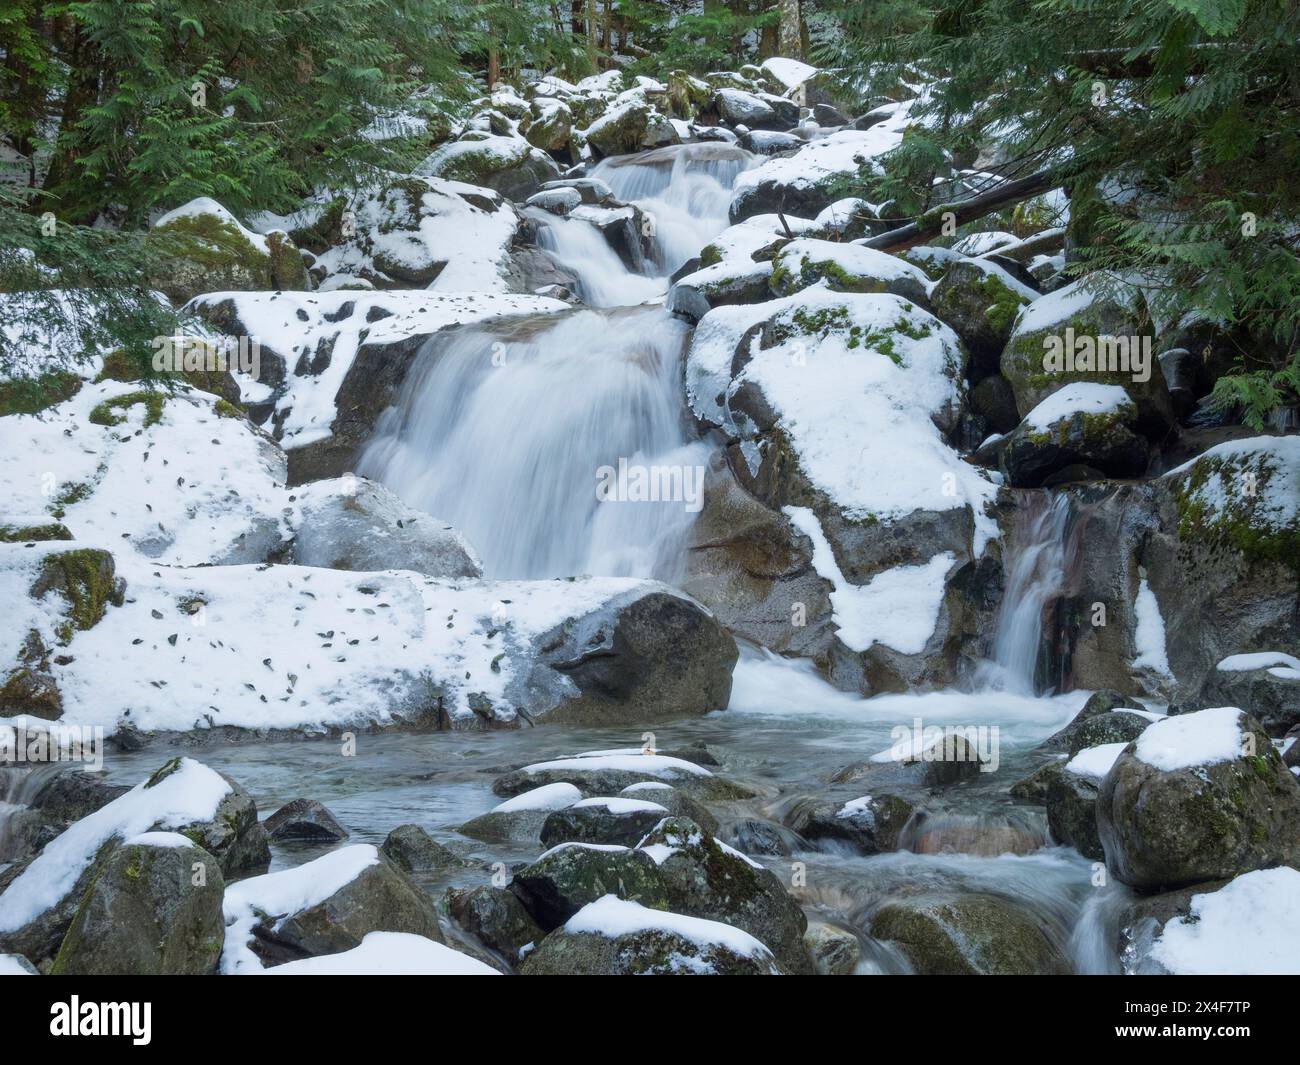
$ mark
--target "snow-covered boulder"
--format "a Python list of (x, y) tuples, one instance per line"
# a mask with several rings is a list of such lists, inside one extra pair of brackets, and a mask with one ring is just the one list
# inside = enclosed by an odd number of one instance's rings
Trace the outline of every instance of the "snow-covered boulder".
[(951, 263), (930, 295), (934, 313), (956, 331), (966, 345), (971, 357), (973, 378), (998, 372), (1000, 358), (1009, 338), (1020, 308), (1039, 297), (1038, 292), (999, 266), (985, 259), (960, 259)]
[(582, 799), (582, 792), (574, 785), (564, 781), (537, 786), (506, 800), (490, 810), (461, 825), (458, 831), (468, 837), (491, 843), (518, 842), (535, 842), (539, 840), (542, 827), (553, 812), (567, 808)]
[(610, 894), (586, 905), (526, 956), (521, 971), (525, 975), (670, 975), (674, 974), (715, 975), (777, 975), (781, 972), (771, 952), (753, 936), (724, 923), (665, 912)]
[(265, 866), (269, 859), (265, 830), (258, 824), (256, 807), (250, 797), (225, 776), (189, 758), (174, 759), (125, 794), (71, 825), (15, 876), (0, 895), (0, 949), (20, 953), (38, 964), (55, 956), (83, 900), (101, 858), (123, 843), (147, 833), (177, 833), (217, 860), (223, 874), (230, 875)]
[(349, 950), (292, 961), (264, 970), (268, 975), (285, 976), (321, 975), (332, 976), (463, 976), (500, 975), (485, 963), (427, 937), (408, 933), (375, 931), (367, 934), (356, 947)]
[(63, 697), (63, 722), (149, 732), (224, 728), (309, 731), (399, 724), (452, 728), (514, 727), (547, 719), (589, 724), (621, 722), (638, 726), (726, 708), (736, 650), (733, 638), (695, 602), (657, 582), (615, 578), (542, 581), (439, 581), (407, 571), (356, 573), (287, 565), (174, 568), (137, 563), (123, 567), (132, 597), (88, 631), (73, 633), (67, 653), (49, 667)]
[(1140, 476), (1147, 468), (1149, 448), (1144, 438), (1135, 433), (1138, 414), (1136, 405), (1121, 386), (1074, 381), (1053, 393), (1033, 408), (1011, 434), (1000, 451), (1000, 463), (1007, 482), (1016, 487), (1038, 487), (1050, 479), (1071, 475), (1076, 480), (1101, 475), (1120, 478)]
[(836, 189), (844, 180), (857, 177), (861, 170), (878, 171), (877, 157), (900, 145), (908, 117), (904, 107), (892, 118), (865, 131), (843, 130), (813, 141), (793, 155), (770, 159), (758, 167), (743, 173), (736, 181), (730, 211), (731, 222), (738, 222), (757, 214), (783, 212), (811, 218), (844, 195)]
[(97, 865), (92, 881), (61, 944), (51, 969), (52, 975), (147, 976), (209, 975), (218, 964), (224, 936), (222, 901), (225, 884), (219, 865), (211, 855), (177, 832), (152, 832), (136, 835), (112, 851)]
[(773, 872), (703, 831), (695, 822), (673, 816), (665, 819), (638, 844), (638, 852), (652, 857), (666, 889), (669, 910), (694, 917), (723, 922), (750, 934), (769, 948), (787, 973), (806, 973), (810, 966), (802, 940), (808, 922), (800, 906)]
[(560, 153), (568, 149), (572, 135), (573, 117), (571, 109), (561, 101), (544, 97), (536, 97), (530, 105), (531, 120), (526, 127), (525, 136), (528, 142), (537, 148), (550, 153)]
[(771, 262), (735, 261), (729, 260), (692, 272), (676, 281), (669, 293), (667, 304), (669, 310), (681, 315), (693, 322), (697, 322), (716, 307), (760, 303), (770, 297), (769, 286), (773, 268)]
[(887, 793), (874, 793), (870, 795), (860, 795), (844, 800), (802, 802), (795, 805), (785, 820), (786, 825), (806, 840), (832, 840), (849, 845), (861, 854), (869, 855), (897, 850), (905, 827), (916, 810), (912, 803), (900, 796)]
[(393, 492), (371, 480), (350, 476), (307, 484), (296, 491), (297, 513), (292, 556), (299, 565), (358, 571), (402, 569), (440, 578), (482, 577), (482, 566), (471, 545), (449, 524), (407, 506)]
[(1140, 890), (1164, 890), (1244, 873), (1262, 866), (1300, 862), (1300, 838), (1295, 831), (1300, 819), (1300, 783), (1289, 773), (1259, 723), (1236, 707), (1219, 707), (1167, 718), (1154, 724), (1124, 749), (1100, 783), (1097, 810), (1098, 828), (1108, 867), (1118, 879)]
[(246, 227), (222, 205), (209, 197), (199, 197), (157, 218), (150, 234), (163, 258), (153, 284), (179, 305), (200, 293), (221, 290), (306, 289), (312, 288), (301, 253), (287, 233), (277, 229), (261, 234)]
[(549, 848), (565, 842), (575, 842), (634, 846), (669, 813), (667, 808), (651, 800), (619, 795), (581, 799), (567, 808), (549, 814), (542, 827), (540, 838), (543, 845)]
[(648, 103), (634, 98), (611, 108), (582, 131), (585, 142), (598, 159), (658, 148), (679, 143), (681, 139), (673, 122)]
[(261, 562), (277, 557), (288, 541), (285, 456), (265, 434), (253, 428), (229, 403), (185, 386), (148, 388), (125, 382), (107, 380), (86, 385), (69, 400), (38, 415), (0, 418), (0, 483), (12, 514), (56, 517), (78, 540), (102, 542), (119, 554), (125, 552), (162, 563), (185, 565)]
[(1123, 387), (1138, 408), (1138, 424), (1144, 433), (1159, 440), (1174, 423), (1173, 407), (1164, 377), (1155, 357), (1153, 328), (1139, 288), (1120, 282), (1107, 285), (1091, 275), (1022, 306), (1000, 360), (1000, 371), (1013, 387), (1022, 417), (1053, 393), (1073, 382), (1086, 382)]
[[(461, 172), (449, 164), (429, 170), (427, 163), (417, 176), (396, 176), (356, 194), (351, 200), (337, 199), (320, 208), (314, 216), (303, 219), (318, 233), (312, 270), (323, 288), (430, 288), (443, 292), (475, 291), (488, 293), (505, 291), (504, 270), (507, 253), (518, 224), (518, 215), (501, 194), (481, 182), (455, 179)], [(553, 163), (518, 199), (524, 199), (543, 182), (559, 175)], [(508, 142), (544, 158), (550, 159), (521, 140)], [(445, 152), (460, 144), (476, 142), (455, 142), (438, 151)]]
[[(471, 133), (439, 147), (417, 167), (415, 173), (420, 176), (441, 178), (492, 189), (508, 199), (518, 202), (524, 201), (544, 183), (560, 176), (560, 167), (547, 153), (523, 137)], [(559, 136), (559, 129), (553, 128), (550, 132), (552, 138)]]
[(790, 110), (790, 101), (731, 88), (722, 88), (716, 91), (711, 102), (711, 107), (725, 123), (750, 129), (783, 131), (793, 128), (798, 122), (798, 106), (793, 106), (793, 122)]
[(625, 790), (643, 784), (667, 784), (697, 799), (718, 800), (752, 797), (752, 791), (685, 759), (636, 749), (617, 749), (591, 752), (529, 765), (506, 774), (493, 782), (493, 793), (505, 797), (514, 797), (538, 790), (543, 786), (563, 783), (577, 788), (586, 797), (636, 793)]
[[(1181, 703), (1203, 706), (1198, 694), (1220, 662), (1232, 655), (1260, 650), (1280, 651), (1300, 657), (1300, 638), (1294, 606), (1300, 594), (1300, 571), (1294, 562), (1300, 555), (1300, 436), (1250, 438), (1219, 444), (1151, 483), (1160, 531), (1147, 541), (1144, 560), (1151, 590), (1159, 602), (1168, 634), (1168, 667), (1177, 679)], [(1280, 727), (1273, 708), (1266, 704), (1259, 709), (1271, 718), (1270, 731)], [(1254, 713), (1253, 702), (1244, 705)]]
[[(834, 620), (846, 649), (840, 681), (853, 688), (863, 682), (863, 654), (875, 645), (872, 688), (919, 681), (915, 666), (950, 671), (948, 626), (957, 617), (945, 602), (947, 579), (962, 565), (980, 557), (996, 526), (984, 510), (996, 489), (947, 445), (943, 434), (954, 429), (961, 402), (962, 350), (954, 333), (910, 301), (888, 294), (838, 294), (817, 285), (796, 295), (753, 307), (725, 307), (712, 311), (697, 326), (688, 357), (687, 389), (696, 416), (732, 436), (731, 466), (744, 488), (770, 508), (788, 508), (814, 544), (813, 568), (833, 585)], [(902, 626), (895, 609), (909, 618)]]
[[(350, 470), (358, 448), (369, 439), (380, 414), (395, 402), (414, 358), (429, 337), (449, 327), (509, 316), (556, 312), (568, 307), (557, 299), (492, 292), (403, 291), (381, 292), (334, 291), (313, 293), (217, 293), (197, 299), (189, 306), (217, 331), (258, 345), (263, 375), (256, 380), (238, 377), (252, 419), (269, 424), (289, 456), (292, 483), (337, 476)], [(430, 236), (440, 255), (451, 253), (465, 288), (493, 288), (494, 282), (484, 277), (475, 282), (476, 261), (493, 277), (509, 238), (504, 231), (482, 243), (475, 237)], [(279, 372), (268, 377), (268, 369), (279, 366)]]
[(430, 896), (372, 845), (360, 844), (335, 850), (301, 866), (248, 878), (226, 888), (224, 899), (226, 937), (220, 966), (224, 974), (251, 972), (306, 957), (336, 954), (360, 947), (366, 936), (375, 931), (407, 933), (442, 943), (436, 911)]
[(823, 284), (832, 291), (860, 293), (892, 293), (923, 306), (928, 305), (928, 280), (920, 269), (895, 256), (856, 244), (847, 244), (815, 239), (798, 239), (783, 246), (775, 255), (769, 286), (777, 296), (789, 296), (814, 284)]
[(647, 853), (624, 846), (580, 843), (563, 843), (550, 849), (515, 874), (510, 886), (540, 927), (549, 932), (564, 923), (583, 907), (609, 894), (656, 909), (666, 909), (668, 900), (665, 885), (654, 860)]
[(1197, 699), (1199, 705), (1237, 705), (1250, 707), (1252, 714), (1272, 736), (1281, 736), (1300, 723), (1300, 657), (1280, 651), (1246, 653), (1227, 656), (1208, 674)]
[(1295, 919), (1295, 901), (1300, 889), (1300, 872), (1291, 867), (1249, 871), (1225, 883), (1214, 883), (1136, 900), (1124, 911), (1117, 951), (1125, 973), (1138, 975), (1247, 976), (1300, 974), (1300, 930)]

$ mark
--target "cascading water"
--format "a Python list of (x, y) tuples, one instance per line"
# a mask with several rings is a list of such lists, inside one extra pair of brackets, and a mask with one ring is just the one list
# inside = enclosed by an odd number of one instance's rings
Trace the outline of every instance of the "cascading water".
[(604, 180), (620, 200), (636, 203), (652, 219), (654, 258), (661, 273), (666, 277), (699, 252), (702, 246), (727, 227), (732, 187), (738, 175), (760, 161), (750, 153), (726, 144), (700, 144), (669, 147), (637, 155), (604, 160), (593, 169), (590, 176)]
[[(384, 415), (357, 471), (382, 481), (412, 505), (454, 523), (479, 550), (489, 577), (538, 578), (581, 574), (673, 578), (680, 572), (684, 542), (699, 507), (708, 448), (691, 440), (682, 397), (682, 359), (689, 329), (658, 305), (634, 306), (664, 295), (669, 273), (726, 226), (731, 182), (755, 157), (729, 146), (691, 145), (603, 163), (593, 171), (622, 199), (637, 202), (654, 220), (652, 255), (657, 278), (630, 272), (588, 220), (537, 215), (540, 244), (577, 277), (584, 301), (594, 309), (521, 320), (509, 328), (480, 326), (433, 339), (421, 352), (396, 407)], [(639, 475), (670, 491), (639, 500), (633, 485)], [(596, 488), (613, 471), (618, 477), (614, 498), (599, 499)]]
[(357, 471), (380, 479), (412, 505), (452, 522), (478, 548), (490, 577), (535, 578), (582, 574), (669, 577), (697, 507), (689, 497), (658, 502), (597, 498), (601, 468), (681, 469), (683, 496), (698, 487), (708, 448), (686, 439), (680, 393), (681, 359), (688, 329), (655, 307), (608, 313), (581, 310), (556, 321), (526, 321), (524, 336), (474, 328), (428, 344), (411, 372), (398, 406), (383, 417)]
[(1039, 684), (1041, 654), (1044, 643), (1044, 619), (1051, 604), (1063, 594), (1072, 554), (1068, 532), (1071, 514), (1070, 496), (1060, 493), (1053, 496), (1026, 496), (1010, 541), (1012, 554), (1007, 566), (1005, 587), (989, 661), (983, 664), (977, 679), (981, 684), (1026, 695), (1036, 694), (1044, 687)]

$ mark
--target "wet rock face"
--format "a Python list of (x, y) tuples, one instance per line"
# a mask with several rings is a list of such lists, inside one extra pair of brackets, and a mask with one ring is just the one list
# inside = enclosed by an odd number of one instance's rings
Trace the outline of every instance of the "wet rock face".
[(254, 930), (252, 949), (265, 964), (273, 965), (306, 957), (337, 953), (355, 948), (372, 931), (408, 932), (443, 943), (433, 899), (393, 863), (381, 854), (378, 862), (366, 868), (324, 900)]
[(198, 847), (167, 842), (159, 844), (129, 844), (116, 848), (101, 862), (54, 959), (52, 973), (68, 975), (204, 975), (215, 971), (225, 935), (222, 908), (224, 880), (215, 859)]
[(724, 709), (730, 697), (731, 673), (739, 653), (733, 637), (714, 618), (689, 599), (666, 590), (647, 594), (572, 621), (540, 640), (539, 664), (572, 682), (577, 694), (566, 692), (556, 707), (547, 713), (548, 720), (570, 724), (598, 724), (633, 721), (642, 725)]
[(871, 936), (898, 943), (921, 975), (1053, 975), (1068, 972), (1068, 965), (1059, 947), (1032, 916), (1006, 900), (986, 895), (963, 895), (947, 900), (919, 899), (885, 903), (869, 923)]
[(1282, 668), (1265, 666), (1257, 669), (1228, 671), (1216, 669), (1209, 672), (1194, 701), (1196, 707), (1208, 707), (1228, 705), (1246, 707), (1272, 737), (1283, 736), (1300, 724), (1300, 678), (1292, 677)]
[(568, 841), (599, 844), (634, 846), (670, 812), (666, 808), (654, 802), (624, 797), (586, 800), (567, 809), (552, 812), (543, 824), (540, 835), (541, 843), (549, 848)]
[(262, 825), (271, 838), (281, 842), (337, 842), (348, 837), (348, 833), (324, 805), (314, 800), (299, 798), (286, 804), (270, 816)]
[(1098, 828), (1108, 867), (1119, 880), (1142, 891), (1167, 890), (1199, 882), (1234, 876), (1249, 870), (1300, 861), (1300, 784), (1285, 766), (1258, 721), (1239, 711), (1243, 753), (1229, 760), (1163, 770), (1140, 759), (1132, 743), (1100, 783), (1097, 806)]
[(491, 886), (482, 886), (469, 890), (452, 889), (447, 896), (449, 910), (454, 920), (467, 932), (508, 961), (512, 966), (518, 964), (522, 951), (530, 945), (540, 942), (546, 934), (533, 919), (515, 894), (508, 889)]
[(1045, 799), (1049, 826), (1053, 839), (1068, 846), (1072, 846), (1085, 857), (1096, 860), (1103, 860), (1105, 856), (1098, 832), (1096, 813), (1099, 782), (1068, 771), (1063, 767), (1053, 766), (1054, 771), (1048, 775)]
[(610, 894), (656, 909), (670, 909), (666, 886), (654, 862), (647, 854), (622, 847), (600, 847), (573, 843), (553, 849), (515, 875), (511, 889), (542, 928), (549, 931), (564, 923), (584, 906)]

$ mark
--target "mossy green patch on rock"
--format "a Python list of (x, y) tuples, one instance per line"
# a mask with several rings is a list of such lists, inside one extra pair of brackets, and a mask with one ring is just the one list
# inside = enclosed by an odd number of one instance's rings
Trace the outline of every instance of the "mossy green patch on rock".
[(1271, 484), (1282, 474), (1276, 463), (1266, 452), (1252, 452), (1231, 456), (1205, 455), (1195, 461), (1182, 482), (1175, 489), (1179, 535), (1182, 540), (1214, 550), (1238, 551), (1250, 564), (1281, 563), (1300, 572), (1300, 519), (1294, 507), (1290, 513), (1270, 513), (1265, 502), (1269, 497)]
[(9, 524), (0, 524), (0, 543), (23, 543), (73, 539), (71, 532), (59, 522), (51, 522), (38, 525), (28, 525), (20, 526)]
[(36, 377), (26, 378), (16, 378), (0, 381), (0, 417), (13, 415), (38, 413), (67, 400), (79, 391), (83, 382), (76, 374), (66, 371), (53, 371)]
[(115, 412), (126, 410), (137, 404), (141, 404), (145, 407), (144, 426), (149, 427), (158, 423), (161, 419), (166, 397), (159, 391), (141, 390), (108, 399), (94, 406), (87, 419), (94, 424), (111, 427), (122, 424), (125, 420), (124, 416)]
[(31, 595), (39, 600), (52, 590), (63, 596), (68, 602), (68, 623), (72, 629), (83, 631), (90, 629), (102, 619), (108, 605), (120, 606), (124, 603), (125, 583), (116, 576), (112, 554), (93, 547), (50, 553), (42, 561), (38, 576), (31, 589)]

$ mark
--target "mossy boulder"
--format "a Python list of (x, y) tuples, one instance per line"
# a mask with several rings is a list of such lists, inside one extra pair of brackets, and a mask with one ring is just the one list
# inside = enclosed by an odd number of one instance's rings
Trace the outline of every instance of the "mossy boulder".
[(1069, 724), (1039, 745), (1045, 750), (1064, 751), (1071, 759), (1081, 751), (1091, 747), (1121, 742), (1127, 743), (1137, 738), (1151, 725), (1149, 717), (1119, 708), (1085, 717), (1082, 712)]
[[(1000, 360), (1000, 372), (1012, 385), (1020, 413), (1024, 416), (1046, 398), (1073, 381), (1123, 386), (1137, 407), (1139, 431), (1151, 438), (1162, 438), (1177, 420), (1165, 380), (1154, 354), (1154, 327), (1142, 296), (1135, 288), (1120, 286), (1105, 290), (1099, 280), (1084, 278), (1028, 305), (1020, 313)], [(1064, 361), (1059, 367), (1053, 358), (1071, 336), (1079, 347), (1075, 352), (1073, 368)], [(1128, 344), (1128, 368), (1110, 369), (1111, 364), (1122, 368), (1119, 340)]]
[(348, 833), (324, 805), (315, 800), (300, 798), (289, 802), (270, 815), (263, 824), (270, 838), (282, 842), (309, 842), (322, 843), (337, 842), (347, 838)]
[(703, 268), (679, 279), (671, 288), (667, 302), (668, 309), (694, 322), (698, 322), (710, 310), (718, 306), (761, 303), (770, 298), (771, 263), (736, 260), (727, 260)]
[(667, 808), (652, 801), (623, 797), (595, 797), (551, 813), (543, 824), (540, 835), (541, 843), (548, 848), (564, 842), (577, 842), (634, 846), (663, 819), (669, 815)]
[(1138, 408), (1118, 386), (1100, 386), (1117, 393), (1120, 401), (1104, 409), (1092, 409), (1085, 403), (1075, 406), (1062, 403), (1062, 398), (1098, 386), (1075, 383), (1066, 386), (1033, 409), (1011, 434), (999, 453), (999, 463), (1007, 483), (1015, 487), (1030, 488), (1039, 487), (1073, 467), (1086, 467), (1109, 477), (1132, 478), (1140, 476), (1146, 469), (1149, 459), (1149, 448), (1146, 439), (1137, 432)]
[(51, 972), (58, 975), (157, 976), (209, 974), (215, 971), (224, 940), (223, 896), (224, 879), (216, 859), (196, 845), (180, 845), (180, 838), (168, 833), (156, 833), (114, 849), (100, 862), (54, 960)]
[(1096, 814), (1098, 782), (1094, 779), (1069, 771), (1062, 765), (1056, 765), (1048, 776), (1044, 802), (1047, 812), (1049, 829), (1054, 840), (1068, 846), (1073, 846), (1083, 857), (1099, 861), (1105, 857), (1098, 833)]
[[(779, 975), (781, 970), (763, 944), (737, 934), (734, 929), (720, 923), (657, 913), (642, 907), (622, 905), (616, 900), (600, 900), (579, 916), (592, 918), (552, 932), (527, 956), (520, 970), (522, 975)], [(605, 931), (607, 910), (618, 907), (611, 915), (617, 922), (617, 931)]]
[(437, 149), (417, 169), (421, 175), (444, 178), (493, 189), (509, 199), (522, 203), (544, 184), (561, 176), (560, 168), (548, 154), (521, 137), (490, 135), (466, 135)]
[(668, 815), (684, 817), (698, 823), (707, 833), (716, 834), (718, 830), (718, 820), (702, 803), (683, 791), (666, 784), (658, 782), (641, 782), (622, 789), (619, 794), (626, 797), (649, 801), (666, 808)]
[(709, 84), (703, 80), (681, 70), (675, 70), (668, 73), (666, 80), (667, 98), (670, 109), (674, 117), (685, 120), (693, 120), (709, 106), (712, 94)]
[(1300, 679), (1286, 669), (1285, 656), (1278, 655), (1270, 665), (1262, 665), (1258, 668), (1232, 671), (1216, 669), (1209, 673), (1196, 699), (1196, 706), (1210, 706), (1233, 705), (1250, 707), (1253, 715), (1271, 736), (1281, 737), (1300, 724)]
[(470, 890), (452, 889), (447, 893), (448, 910), (458, 925), (485, 946), (501, 955), (511, 966), (518, 965), (523, 949), (540, 942), (546, 934), (533, 919), (515, 894), (506, 888), (485, 885)]
[(310, 284), (301, 255), (289, 234), (280, 231), (264, 237), (245, 228), (225, 207), (213, 200), (201, 197), (159, 218), (149, 234), (163, 261), (151, 283), (179, 305), (198, 294), (216, 291), (254, 291), (270, 289), (310, 289)]
[(32, 598), (41, 599), (52, 591), (67, 601), (66, 621), (60, 634), (66, 643), (75, 631), (86, 631), (102, 620), (109, 605), (122, 606), (125, 600), (125, 580), (116, 576), (114, 558), (109, 552), (98, 548), (80, 548), (72, 550), (51, 552), (42, 559), (37, 577), (30, 590)]
[(143, 407), (143, 425), (146, 429), (161, 422), (167, 396), (161, 391), (151, 388), (110, 397), (95, 406), (88, 415), (88, 420), (93, 424), (108, 427), (114, 427), (126, 423), (126, 412), (137, 406)]
[[(231, 789), (220, 801), (213, 817), (206, 821), (188, 823), (174, 829), (217, 859), (224, 874), (228, 876), (264, 871), (269, 864), (270, 854), (266, 829), (259, 821), (255, 802), (241, 786), (221, 773)], [(153, 787), (180, 768), (181, 760), (177, 758), (171, 760), (154, 773), (145, 784), (146, 789)]]
[(632, 102), (615, 107), (593, 122), (584, 132), (586, 142), (597, 158), (627, 154), (679, 143), (680, 138), (670, 120), (649, 104)]
[(811, 239), (798, 239), (787, 244), (776, 253), (769, 281), (770, 290), (777, 296), (789, 296), (814, 284), (823, 283), (833, 291), (860, 293), (893, 293), (923, 306), (928, 305), (926, 277), (920, 269), (892, 255), (858, 245)]
[(557, 101), (534, 100), (532, 106), (532, 119), (528, 125), (525, 134), (527, 141), (535, 147), (550, 153), (558, 153), (568, 149), (572, 135), (573, 119), (571, 110), (564, 104)]
[(549, 931), (561, 925), (587, 904), (609, 894), (656, 909), (668, 909), (668, 893), (656, 864), (648, 854), (623, 847), (572, 843), (552, 848), (534, 862), (517, 872), (510, 887), (540, 927)]
[(640, 843), (640, 853), (652, 853), (666, 890), (670, 911), (725, 923), (749, 933), (770, 949), (783, 969), (791, 973), (809, 972), (810, 964), (802, 939), (808, 921), (798, 903), (774, 873), (704, 832), (697, 824), (682, 818), (666, 818)]
[(920, 975), (1058, 975), (1070, 971), (1060, 947), (1032, 915), (1003, 898), (980, 894), (968, 894), (949, 899), (918, 898), (884, 903), (874, 914), (869, 927), (872, 937), (897, 942)]
[[(1289, 772), (1258, 721), (1235, 708), (1217, 708), (1162, 721), (1124, 751), (1101, 782), (1097, 807), (1098, 826), (1108, 868), (1123, 882), (1142, 891), (1168, 890), (1203, 881), (1234, 876), (1257, 868), (1300, 862), (1300, 782)], [(1165, 760), (1166, 748), (1176, 754), (1190, 740), (1191, 730), (1212, 730), (1227, 735), (1235, 727), (1240, 733), (1235, 756), (1218, 760)], [(1165, 769), (1144, 760), (1144, 756), (1175, 767)]]
[(981, 377), (997, 372), (1002, 352), (1008, 342), (1019, 310), (1038, 295), (995, 265), (979, 260), (958, 260), (950, 265), (930, 295), (935, 314), (958, 333), (970, 352), (973, 377)]

